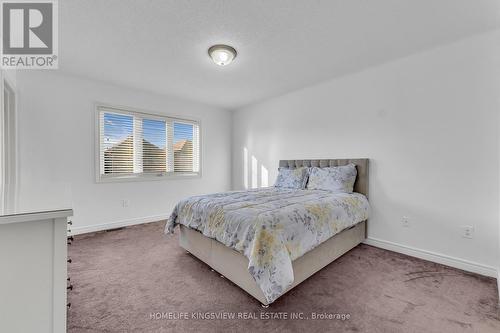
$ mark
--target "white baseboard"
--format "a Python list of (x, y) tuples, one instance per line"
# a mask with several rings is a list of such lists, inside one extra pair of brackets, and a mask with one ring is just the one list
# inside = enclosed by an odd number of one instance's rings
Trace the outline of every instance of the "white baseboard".
[(156, 216), (151, 216), (140, 218), (131, 219), (112, 222), (95, 225), (86, 226), (80, 227), (75, 227), (71, 228), (72, 230), (71, 234), (75, 235), (93, 232), (106, 230), (134, 225), (153, 222), (165, 220), (170, 216), (167, 215), (154, 215)]
[(365, 244), (396, 252), (411, 256), (445, 265), (486, 276), (497, 278), (498, 283), (498, 272), (496, 267), (489, 266), (441, 254), (412, 247), (375, 238), (368, 237), (364, 242)]

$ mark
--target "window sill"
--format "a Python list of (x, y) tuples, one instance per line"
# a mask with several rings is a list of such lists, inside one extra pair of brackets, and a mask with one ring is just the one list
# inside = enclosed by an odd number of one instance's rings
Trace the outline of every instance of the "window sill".
[(103, 177), (99, 174), (96, 179), (96, 183), (105, 183), (128, 182), (156, 181), (173, 180), (190, 179), (194, 179), (201, 178), (201, 172), (199, 173), (185, 173), (161, 175), (134, 175), (112, 176), (107, 176)]

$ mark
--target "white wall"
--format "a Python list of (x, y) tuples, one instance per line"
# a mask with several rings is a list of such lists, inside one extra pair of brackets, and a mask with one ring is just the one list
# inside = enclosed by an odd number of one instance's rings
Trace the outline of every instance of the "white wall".
[[(336, 79), (238, 110), (233, 117), (233, 184), (236, 189), (243, 188), (245, 182), (244, 149), (248, 150), (248, 179), (252, 173), (252, 156), (257, 160), (257, 180), (261, 179), (260, 171), (263, 165), (269, 172), (269, 183), (273, 183), (277, 174), (278, 160), (283, 159), (370, 157), (370, 200), (374, 211), (369, 222), (369, 237), (380, 240), (451, 257), (466, 265), (468, 260), (489, 274), (494, 273), (499, 261), (498, 242), (499, 165), (498, 158), (499, 147), (498, 126), (499, 121), (500, 53), (498, 47), (499, 31), (477, 36), (364, 71)], [(463, 239), (460, 226), (475, 225), (474, 239)], [(411, 228), (401, 227), (401, 216), (410, 216)], [(329, 61), (316, 57), (313, 61)]]
[[(21, 210), (45, 209), (55, 207), (73, 207), (75, 215), (73, 221), (75, 230), (84, 231), (99, 229), (104, 224), (117, 222), (132, 223), (168, 216), (178, 200), (190, 195), (228, 190), (231, 186), (231, 116), (228, 111), (177, 99), (119, 87), (71, 76), (66, 76), (47, 71), (20, 71), (17, 76), (19, 105), (20, 185), (20, 200), (19, 205)], [(200, 119), (202, 127), (202, 177), (197, 179), (110, 183), (95, 183), (94, 125), (94, 102), (126, 106), (139, 109)], [(122, 208), (122, 199), (130, 200), (130, 207)]]

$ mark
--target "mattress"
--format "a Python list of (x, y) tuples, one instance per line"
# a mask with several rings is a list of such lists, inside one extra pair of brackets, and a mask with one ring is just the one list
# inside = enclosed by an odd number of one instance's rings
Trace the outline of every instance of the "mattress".
[(319, 190), (306, 190), (266, 188), (247, 191), (237, 191), (190, 197), (179, 202), (167, 222), (165, 232), (172, 233), (177, 223), (199, 231), (205, 236), (214, 239), (246, 256), (249, 260), (248, 270), (270, 304), (278, 297), (294, 282), (292, 262), (341, 231), (368, 219), (370, 209), (368, 201), (364, 195), (357, 193), (335, 193)]

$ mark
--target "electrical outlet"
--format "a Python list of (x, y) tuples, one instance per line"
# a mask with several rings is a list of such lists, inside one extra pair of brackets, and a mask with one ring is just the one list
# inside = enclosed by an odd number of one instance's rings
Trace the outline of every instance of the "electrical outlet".
[(407, 216), (402, 216), (401, 221), (402, 226), (405, 227), (410, 227), (410, 218)]
[(122, 200), (122, 207), (125, 208), (129, 207), (130, 205), (130, 200), (126, 199)]
[(474, 234), (474, 227), (472, 226), (462, 226), (462, 236), (463, 238), (467, 238), (472, 239)]

